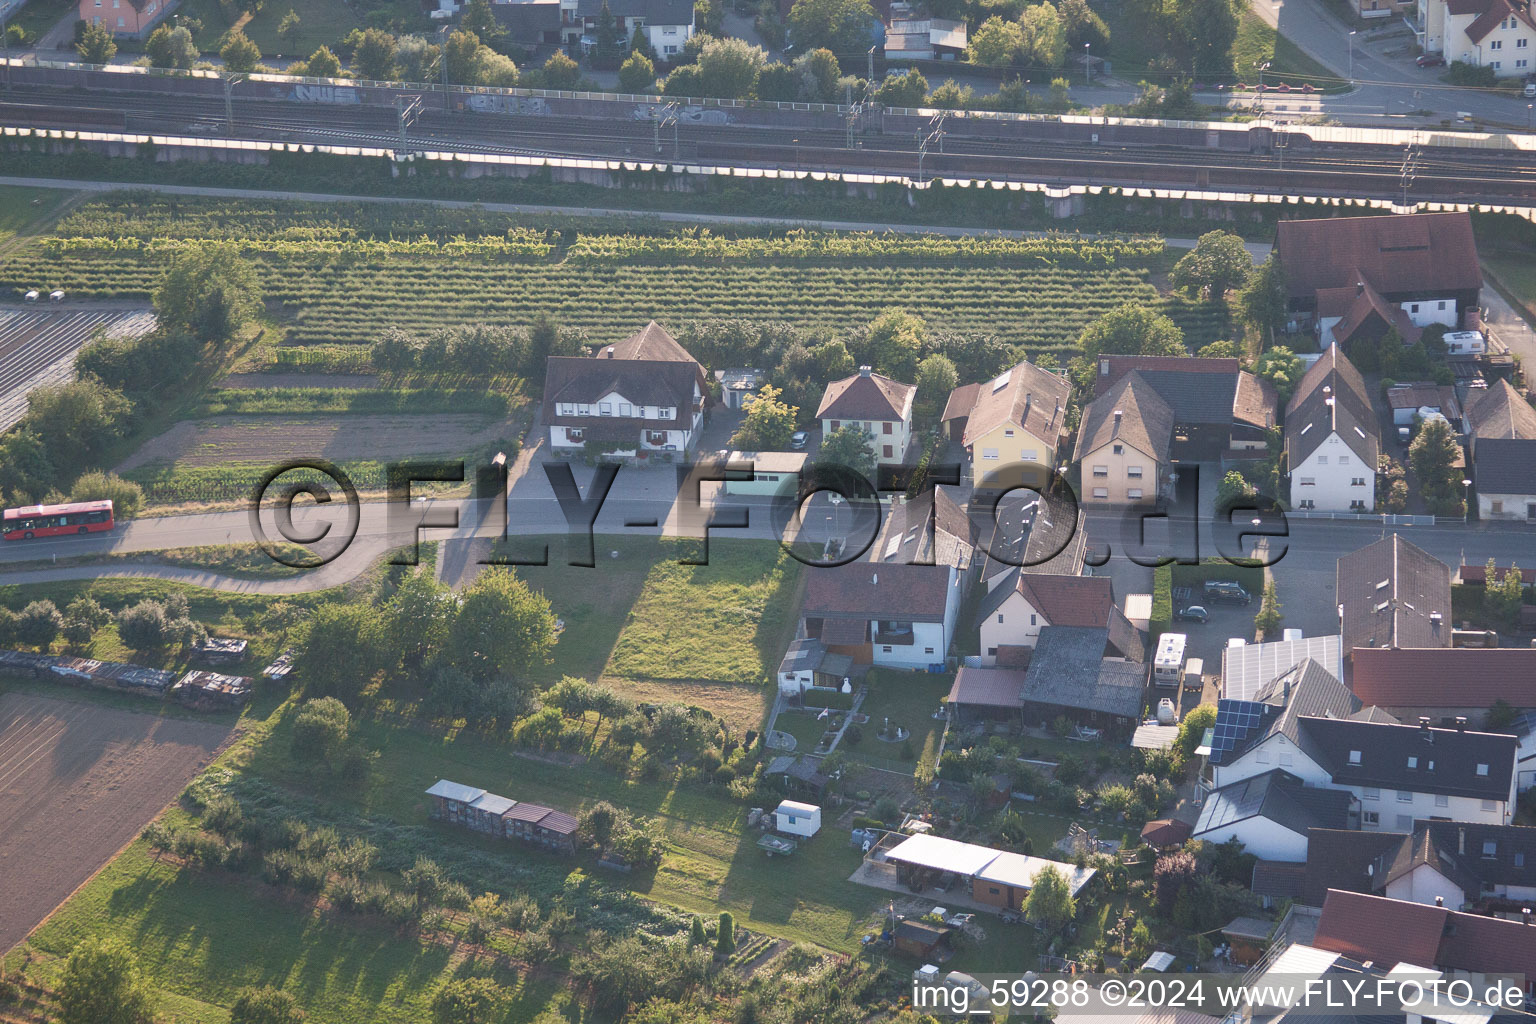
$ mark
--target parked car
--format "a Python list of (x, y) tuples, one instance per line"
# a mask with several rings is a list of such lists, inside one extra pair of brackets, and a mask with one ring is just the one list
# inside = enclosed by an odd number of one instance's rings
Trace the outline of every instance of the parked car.
[(797, 431), (792, 434), (790, 441), (790, 446), (792, 450), (800, 451), (805, 450), (808, 444), (809, 436), (806, 431)]
[(1415, 62), (1418, 67), (1423, 68), (1430, 68), (1446, 66), (1446, 58), (1441, 54), (1423, 54), (1417, 58)]
[(1200, 605), (1191, 605), (1180, 609), (1174, 614), (1175, 621), (1188, 621), (1203, 624), (1207, 623), (1209, 617), (1207, 609)]
[(1223, 580), (1207, 580), (1204, 585), (1204, 596), (1207, 601), (1244, 605), (1251, 603), (1251, 596), (1237, 581)]

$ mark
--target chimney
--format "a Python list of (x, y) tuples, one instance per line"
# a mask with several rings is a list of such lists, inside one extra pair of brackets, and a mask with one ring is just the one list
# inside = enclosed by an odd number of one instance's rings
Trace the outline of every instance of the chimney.
[(610, 359), (614, 359), (614, 346), (609, 346), (604, 349), (604, 358)]
[(878, 585), (878, 573), (872, 573), (872, 585)]
[(1458, 855), (1465, 855), (1465, 828), (1458, 828)]
[(863, 365), (859, 367), (859, 375), (866, 378), (870, 377), (872, 372), (872, 367), (868, 365)]
[(1467, 716), (1458, 716), (1454, 719), (1456, 731), (1459, 733), (1465, 733), (1468, 721)]
[(1117, 408), (1113, 413), (1113, 418), (1114, 432), (1117, 436), (1120, 431), (1123, 417), (1123, 411)]
[(1099, 362), (1099, 372), (1100, 376), (1108, 376), (1110, 372), (1110, 361), (1107, 359), (1101, 359)]
[(1444, 908), (1444, 900), (1443, 896), (1436, 895), (1435, 900), (1435, 906), (1438, 908)]
[(1356, 295), (1362, 295), (1365, 287), (1363, 281), (1357, 280), (1356, 289)]

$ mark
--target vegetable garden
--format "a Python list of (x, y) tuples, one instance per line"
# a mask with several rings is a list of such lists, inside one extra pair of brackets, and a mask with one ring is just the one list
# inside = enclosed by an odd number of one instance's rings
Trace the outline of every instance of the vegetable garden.
[(624, 338), (646, 319), (737, 318), (786, 322), (807, 329), (840, 330), (868, 323), (884, 309), (896, 305), (957, 331), (991, 335), (1027, 353), (1069, 355), (1083, 324), (1127, 300), (1160, 305), (1181, 325), (1193, 347), (1215, 339), (1225, 327), (1220, 307), (1162, 298), (1150, 279), (1171, 263), (1161, 239), (1052, 236), (1021, 238), (790, 231), (723, 234), (628, 221), (619, 233), (584, 220), (582, 228), (520, 226), (484, 211), (365, 205), (163, 200), (128, 195), (87, 203), (61, 222), (55, 233), (8, 257), (0, 271), (0, 289), (60, 288), (80, 297), (143, 299), (153, 290), (163, 263), (179, 248), (209, 240), (233, 240), (255, 260), (270, 307), (288, 322), (287, 344), (291, 346), (367, 345), (387, 325), (415, 332), (466, 322), (522, 324), (545, 312), (600, 343)]

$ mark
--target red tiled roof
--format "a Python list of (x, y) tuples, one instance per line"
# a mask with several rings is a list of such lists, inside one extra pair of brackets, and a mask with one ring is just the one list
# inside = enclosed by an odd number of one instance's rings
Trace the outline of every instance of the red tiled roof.
[(1190, 838), (1193, 832), (1193, 826), (1186, 822), (1176, 819), (1161, 819), (1150, 821), (1145, 825), (1140, 834), (1142, 841), (1153, 847), (1162, 847), (1181, 844)]
[(1404, 963), (1427, 968), (1436, 966), (1439, 956), (1441, 936), (1447, 912), (1444, 908), (1338, 890), (1330, 890), (1325, 900), (1312, 945), (1362, 961), (1371, 961), (1385, 969)]
[(1385, 707), (1489, 707), (1501, 699), (1515, 707), (1536, 707), (1536, 648), (1360, 648), (1353, 649), (1351, 688), (1364, 704)]
[(614, 359), (624, 359), (696, 363), (695, 359), (663, 328), (653, 319), (645, 328), (624, 340), (611, 346)]
[(1114, 604), (1111, 579), (1106, 576), (1057, 576), (1019, 573), (1017, 590), (1044, 618), (1049, 625), (1101, 628), (1107, 626)]
[(1237, 391), (1234, 403), (1233, 417), (1236, 421), (1268, 429), (1276, 426), (1278, 410), (1278, 397), (1272, 382), (1245, 371), (1240, 371), (1237, 380)]
[(916, 389), (915, 385), (903, 384), (877, 373), (864, 374), (862, 367), (859, 374), (828, 384), (816, 415), (816, 419), (861, 420), (905, 420), (909, 414)]
[(934, 622), (942, 619), (949, 590), (946, 567), (857, 561), (842, 566), (813, 568), (809, 574), (802, 610), (803, 616)]
[(1530, 976), (1536, 973), (1536, 928), (1514, 921), (1454, 911), (1445, 908), (1334, 889), (1327, 894), (1312, 945), (1363, 961), (1369, 961), (1385, 969), (1404, 963), (1421, 967), (1492, 974), (1509, 973)]
[(1332, 340), (1340, 344), (1348, 344), (1373, 313), (1388, 327), (1395, 327), (1404, 343), (1411, 344), (1418, 341), (1422, 335), (1422, 329), (1415, 325), (1403, 310), (1388, 303), (1366, 279), (1364, 274), (1356, 270), (1354, 284), (1331, 288), (1322, 288), (1317, 291), (1317, 312), (1320, 317), (1340, 317), (1339, 321), (1331, 328)]
[(969, 447), (981, 436), (1007, 424), (1018, 425), (1053, 447), (1065, 431), (1065, 416), (1071, 389), (1065, 378), (1037, 367), (1027, 361), (1020, 363), (993, 380), (980, 384), (964, 433), (963, 444)]
[(1505, 0), (1491, 0), (1483, 11), (1465, 30), (1466, 37), (1475, 44), (1479, 43), (1506, 18), (1512, 15), (1528, 26), (1536, 27), (1536, 21), (1533, 21), (1526, 4), (1514, 5)]
[[(1461, 583), (1480, 584), (1485, 583), (1487, 574), (1486, 563), (1482, 564), (1463, 564), (1459, 569), (1459, 575)], [(1524, 585), (1536, 584), (1536, 569), (1519, 567), (1513, 567), (1518, 569)], [(1494, 576), (1496, 581), (1502, 580), (1512, 570), (1512, 566), (1496, 565)]]
[(1022, 691), (1026, 674), (1023, 670), (1003, 668), (980, 668), (962, 665), (957, 673), (948, 698), (951, 703), (976, 706), (1011, 708), (1023, 708)]
[(1465, 213), (1428, 213), (1407, 215), (1345, 216), (1321, 219), (1281, 221), (1277, 227), (1276, 250), (1284, 262), (1290, 298), (1311, 298), (1317, 290), (1355, 285), (1355, 276), (1362, 273), (1367, 281), (1384, 294), (1481, 289), (1481, 273), (1469, 215)]
[(522, 821), (536, 823), (553, 812), (551, 808), (531, 803), (519, 803), (504, 813), (502, 817), (507, 820)]
[(1122, 442), (1160, 463), (1167, 462), (1175, 417), (1173, 410), (1138, 372), (1132, 371), (1088, 405), (1083, 413), (1074, 460), (1084, 459), (1111, 442)]
[(968, 383), (957, 387), (952, 391), (947, 401), (940, 422), (945, 422), (962, 418), (968, 418), (981, 388), (981, 383)]
[(1499, 378), (1480, 394), (1474, 391), (1469, 397), (1466, 408), (1467, 428), (1475, 438), (1498, 438), (1527, 439), (1536, 438), (1536, 410), (1508, 381)]

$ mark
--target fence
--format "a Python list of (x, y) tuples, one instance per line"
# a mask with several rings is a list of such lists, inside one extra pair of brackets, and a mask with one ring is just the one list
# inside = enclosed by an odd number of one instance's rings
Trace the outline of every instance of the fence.
[(1361, 513), (1309, 510), (1289, 510), (1284, 513), (1287, 519), (1347, 520), (1379, 522), (1385, 525), (1420, 526), (1433, 526), (1437, 524), (1462, 523), (1461, 517), (1450, 518), (1427, 515)]

